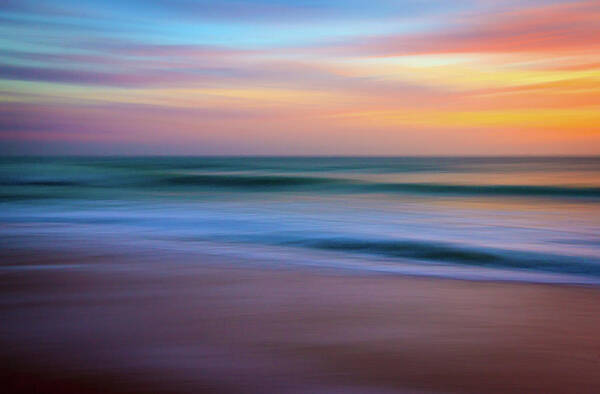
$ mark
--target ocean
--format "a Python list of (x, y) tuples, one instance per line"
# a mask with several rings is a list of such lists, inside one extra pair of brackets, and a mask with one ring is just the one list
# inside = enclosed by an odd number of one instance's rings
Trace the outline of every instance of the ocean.
[[(83, 249), (95, 242), (131, 250), (140, 245), (156, 250), (227, 256), (240, 264), (295, 265), (312, 269), (344, 269), (363, 275), (371, 272), (469, 279), (592, 284), (600, 284), (600, 157), (179, 157), (7, 157), (0, 159), (0, 240), (2, 248), (34, 248), (68, 241)], [(32, 269), (28, 266), (3, 265), (1, 269)]]

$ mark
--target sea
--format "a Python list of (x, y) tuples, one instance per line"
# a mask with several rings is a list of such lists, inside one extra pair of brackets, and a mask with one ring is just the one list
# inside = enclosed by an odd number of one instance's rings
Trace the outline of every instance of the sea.
[[(219, 256), (240, 265), (255, 264), (329, 270), (344, 270), (357, 274), (419, 275), (474, 280), (600, 284), (600, 157), (149, 157), (3, 157), (0, 161), (0, 247), (6, 252), (16, 248), (34, 251), (50, 245), (70, 244), (73, 248), (89, 249), (95, 242), (134, 251), (139, 247), (150, 248), (156, 252), (179, 252), (198, 257), (197, 264), (203, 263), (203, 255)], [(29, 264), (1, 264), (0, 269), (33, 269)], [(59, 264), (35, 269), (58, 269)]]

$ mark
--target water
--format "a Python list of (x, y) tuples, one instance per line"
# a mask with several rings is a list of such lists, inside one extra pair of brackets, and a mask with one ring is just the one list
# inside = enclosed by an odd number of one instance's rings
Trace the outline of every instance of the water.
[(481, 279), (582, 283), (600, 283), (600, 158), (288, 158), (114, 157), (76, 157), (67, 158), (5, 158), (0, 161), (0, 231), (3, 246), (35, 247), (39, 239), (70, 240), (84, 248), (96, 239), (131, 248), (143, 245), (155, 248), (229, 256), (284, 265), (295, 264), (314, 267), (337, 267), (363, 272), (371, 271)]

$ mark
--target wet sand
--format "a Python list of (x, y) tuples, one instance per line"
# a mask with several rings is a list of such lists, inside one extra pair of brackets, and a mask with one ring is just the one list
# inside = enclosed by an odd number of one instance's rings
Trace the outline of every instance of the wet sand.
[(148, 252), (122, 254), (109, 248), (101, 253), (76, 253), (58, 244), (52, 251), (15, 248), (2, 250), (0, 317), (0, 356), (3, 393), (122, 393), (126, 392), (155, 393), (501, 393), (600, 393), (600, 289), (570, 286), (477, 282), (293, 268), (280, 268), (227, 261), (209, 256)]

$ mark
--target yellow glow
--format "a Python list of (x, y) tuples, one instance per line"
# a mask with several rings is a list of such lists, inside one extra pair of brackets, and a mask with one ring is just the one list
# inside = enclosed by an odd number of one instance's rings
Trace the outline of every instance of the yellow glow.
[(435, 87), (443, 87), (462, 90), (489, 88), (497, 88), (509, 86), (519, 86), (552, 82), (575, 79), (587, 80), (591, 84), (600, 85), (600, 69), (582, 70), (575, 70), (518, 68), (519, 63), (501, 63), (497, 55), (492, 57), (482, 57), (489, 62), (483, 61), (481, 56), (449, 55), (426, 55), (395, 58), (375, 58), (364, 61), (340, 65), (335, 70), (338, 74), (354, 77), (367, 77), (385, 81), (395, 81), (420, 84)]
[[(140, 89), (112, 87), (95, 87), (91, 89), (85, 86), (35, 82), (16, 81), (11, 83), (11, 91), (23, 94), (28, 94), (32, 96), (30, 100), (20, 97), (19, 102), (43, 102), (50, 103), (74, 101), (80, 101), (122, 103), (156, 105), (171, 107), (193, 108), (200, 106), (209, 106), (230, 104), (252, 107), (260, 104), (283, 105), (325, 105), (350, 103), (357, 101), (346, 95), (342, 95), (334, 91), (325, 91), (301, 89), (268, 88), (248, 87), (232, 89), (224, 88), (150, 88)], [(14, 96), (0, 94), (0, 101), (14, 101)], [(56, 95), (56, 91), (60, 91), (60, 100)]]
[(388, 127), (393, 126), (432, 127), (489, 127), (494, 128), (509, 127), (516, 128), (520, 127), (540, 129), (559, 129), (585, 131), (593, 133), (600, 133), (600, 111), (594, 109), (572, 110), (524, 110), (502, 111), (455, 111), (408, 110), (388, 111), (373, 111), (350, 113), (338, 115), (336, 117), (361, 121)]

